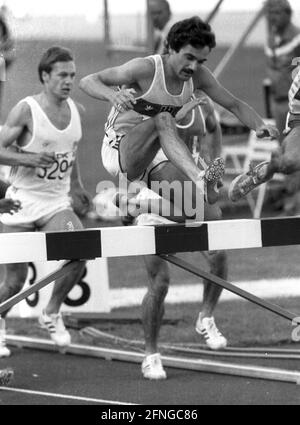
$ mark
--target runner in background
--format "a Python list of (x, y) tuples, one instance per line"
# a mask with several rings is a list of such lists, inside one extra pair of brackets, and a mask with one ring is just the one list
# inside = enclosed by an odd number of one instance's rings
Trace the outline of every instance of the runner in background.
[[(276, 125), (280, 133), (279, 140), (280, 144), (283, 142), (288, 112), (289, 112), (289, 102), (288, 95), (290, 87), (292, 83), (292, 73), (293, 67), (292, 63), (295, 58), (300, 57), (300, 28), (293, 23), (293, 11), (289, 0), (267, 0), (265, 3), (265, 14), (267, 25), (267, 40), (265, 48), (265, 52), (267, 60), (267, 80), (270, 85), (270, 108), (271, 116), (275, 118)], [(299, 214), (299, 206), (300, 173), (296, 173), (291, 176), (286, 176), (284, 187), (284, 198), (281, 192), (278, 200), (283, 206), (284, 215), (292, 215)]]
[[(76, 70), (73, 54), (67, 49), (55, 46), (43, 53), (38, 69), (39, 75), (43, 90), (39, 93), (21, 100), (11, 111), (0, 133), (0, 163), (11, 166), (10, 185), (6, 192), (6, 198), (20, 203), (22, 208), (13, 214), (2, 214), (3, 232), (8, 233), (40, 231), (44, 232), (59, 231), (72, 231), (84, 229), (81, 222), (73, 210), (70, 191), (75, 193), (85, 203), (89, 203), (89, 195), (84, 189), (80, 177), (77, 159), (77, 149), (82, 137), (82, 120), (84, 113), (83, 107), (72, 100), (70, 96), (74, 83)], [(67, 295), (78, 282), (84, 272), (85, 262), (80, 260), (73, 262), (73, 267), (68, 276), (56, 282), (50, 299), (39, 320), (40, 325), (48, 331), (51, 338), (57, 346), (64, 347), (71, 343), (70, 333), (66, 330), (60, 312), (60, 308)], [(0, 304), (16, 294), (22, 289), (27, 276), (28, 264), (6, 264), (6, 279), (0, 286)], [(4, 319), (0, 319), (0, 357), (10, 356), (10, 350), (6, 347)]]

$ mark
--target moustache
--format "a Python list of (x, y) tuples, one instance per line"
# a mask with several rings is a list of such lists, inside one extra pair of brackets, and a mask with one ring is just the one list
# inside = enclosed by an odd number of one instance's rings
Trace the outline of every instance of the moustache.
[(183, 69), (183, 73), (184, 72), (189, 75), (193, 75), (194, 73), (195, 72), (189, 69)]

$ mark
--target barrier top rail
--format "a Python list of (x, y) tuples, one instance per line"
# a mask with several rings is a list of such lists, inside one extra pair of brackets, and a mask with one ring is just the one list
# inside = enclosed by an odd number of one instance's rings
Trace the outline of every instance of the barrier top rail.
[(13, 263), (83, 259), (110, 258), (131, 256), (154, 255), (221, 250), (231, 250), (296, 245), (300, 245), (300, 218), (282, 218), (280, 219), (242, 220), (216, 221), (212, 222), (194, 223), (190, 225), (176, 225), (123, 227), (107, 227), (70, 232), (32, 233), (12, 233), (0, 234), (0, 264), (7, 263)]

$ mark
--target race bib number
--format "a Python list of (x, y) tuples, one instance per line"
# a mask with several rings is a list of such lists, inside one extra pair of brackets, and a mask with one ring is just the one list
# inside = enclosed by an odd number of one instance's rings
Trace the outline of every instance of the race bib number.
[(56, 153), (56, 159), (51, 168), (39, 168), (37, 174), (40, 179), (53, 180), (63, 180), (66, 176), (70, 175), (74, 161), (76, 156), (76, 152), (69, 152), (65, 153)]

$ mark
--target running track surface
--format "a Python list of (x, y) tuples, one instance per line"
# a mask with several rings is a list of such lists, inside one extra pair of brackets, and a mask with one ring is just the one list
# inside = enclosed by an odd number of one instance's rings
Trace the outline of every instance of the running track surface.
[[(15, 372), (15, 378), (10, 387), (0, 389), (0, 405), (98, 405), (134, 404), (154, 406), (163, 405), (191, 405), (195, 406), (208, 405), (234, 405), (243, 404), (248, 405), (267, 404), (300, 404), (300, 386), (289, 384), (235, 377), (172, 369), (167, 369), (169, 380), (156, 382), (146, 381), (142, 378), (139, 364), (134, 364), (81, 357), (23, 349), (13, 349), (13, 355), (10, 359), (0, 360), (0, 369), (11, 366)], [(281, 364), (268, 364), (272, 367), (279, 367), (294, 370), (299, 369), (297, 362), (285, 362)]]

